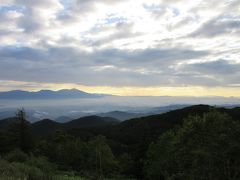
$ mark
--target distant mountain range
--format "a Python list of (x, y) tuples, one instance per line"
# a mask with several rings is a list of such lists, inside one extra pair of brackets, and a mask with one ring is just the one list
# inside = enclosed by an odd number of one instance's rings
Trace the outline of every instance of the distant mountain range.
[[(26, 112), (27, 116), (26, 119), (32, 123), (45, 119), (51, 119), (56, 122), (61, 123), (65, 123), (71, 121), (71, 120), (89, 116), (91, 116), (108, 117), (116, 119), (120, 121), (123, 121), (135, 118), (144, 117), (152, 115), (160, 114), (168, 112), (174, 110), (180, 109), (191, 106), (193, 105), (182, 104), (176, 105), (178, 104), (174, 105), (164, 106), (157, 107), (140, 109), (138, 110), (120, 111), (98, 112), (82, 112), (80, 111), (75, 113), (71, 113), (71, 110), (66, 110), (57, 108), (53, 110), (49, 108), (49, 109), (40, 110), (36, 109), (27, 109)], [(0, 121), (15, 116), (17, 110), (16, 109), (12, 109), (10, 110), (4, 110), (0, 111)], [(230, 106), (218, 106), (220, 107), (224, 107), (228, 109), (240, 106), (240, 105), (232, 105)]]
[[(81, 111), (73, 113), (71, 112), (71, 108), (67, 110), (67, 108), (64, 108), (54, 107), (54, 109), (50, 108), (45, 108), (43, 111), (41, 108), (33, 107), (32, 109), (28, 108), (26, 109), (27, 119), (29, 121), (33, 123), (39, 121), (43, 119), (53, 119), (54, 121), (62, 123), (70, 121), (77, 118), (84, 117), (92, 115), (94, 115), (102, 117), (110, 117), (123, 121), (134, 118), (152, 115), (156, 114), (160, 114), (172, 110), (179, 109), (190, 105), (171, 105), (167, 106), (148, 108), (141, 108), (137, 110), (132, 110), (129, 107), (130, 111), (123, 111), (117, 110), (119, 111), (99, 112), (83, 112)], [(10, 109), (0, 109), (0, 120), (15, 116), (15, 114), (17, 110), (17, 108), (12, 108)], [(72, 109), (76, 109), (78, 108), (74, 108)]]
[(137, 112), (123, 111), (111, 111), (109, 112), (96, 114), (97, 116), (104, 117), (110, 117), (123, 121), (135, 118), (144, 117), (152, 115), (160, 114), (175, 110), (184, 108), (192, 105), (182, 104), (175, 104), (177, 105), (160, 106), (162, 107), (147, 108), (143, 110)]
[[(170, 111), (162, 114), (147, 116), (145, 117), (135, 118), (121, 122), (113, 118), (108, 117), (90, 116), (85, 117), (76, 119), (65, 123), (60, 123), (47, 119), (31, 124), (32, 128), (33, 134), (37, 136), (46, 136), (51, 134), (58, 130), (71, 132), (73, 134), (77, 136), (83, 137), (87, 137), (94, 136), (100, 134), (113, 139), (124, 144), (137, 144), (141, 142), (147, 137), (149, 143), (163, 132), (174, 127), (178, 126), (182, 124), (184, 119), (190, 115), (202, 115), (214, 109), (227, 114), (235, 120), (239, 120), (240, 114), (240, 107), (236, 107), (231, 109), (219, 107), (215, 107), (206, 105), (195, 105), (176, 110)], [(5, 130), (13, 121), (14, 123), (14, 118), (9, 118), (0, 121), (0, 131)]]
[(122, 121), (130, 119), (139, 117), (146, 116), (146, 114), (142, 113), (125, 112), (123, 112), (125, 111), (113, 111), (109, 112), (97, 114), (97, 116), (104, 117), (111, 117)]
[(65, 99), (70, 98), (68, 99), (75, 98), (95, 98), (105, 96), (104, 94), (93, 94), (84, 92), (77, 89), (64, 89), (62, 90), (57, 91), (47, 90), (42, 90), (35, 92), (24, 91), (20, 90), (16, 90), (4, 92), (0, 92), (0, 99)]
[[(38, 136), (42, 136), (49, 135), (57, 131), (58, 130), (64, 131), (72, 129), (85, 128), (93, 128), (106, 127), (118, 124), (120, 123), (120, 121), (116, 119), (108, 117), (90, 116), (80, 118), (64, 123), (60, 123), (49, 119), (45, 119), (31, 124), (31, 128), (34, 135)], [(17, 122), (17, 118), (11, 117), (13, 118), (8, 118), (1, 120), (0, 121), (0, 132), (5, 131), (9, 128), (12, 123)]]
[(47, 119), (42, 120), (38, 122), (32, 124), (32, 131), (34, 135), (39, 136), (39, 135), (42, 136), (51, 134), (58, 130), (66, 130), (82, 128), (88, 128), (105, 127), (115, 125), (121, 122), (113, 118), (106, 117), (92, 116), (88, 116), (86, 117), (79, 118), (65, 123), (60, 123)]

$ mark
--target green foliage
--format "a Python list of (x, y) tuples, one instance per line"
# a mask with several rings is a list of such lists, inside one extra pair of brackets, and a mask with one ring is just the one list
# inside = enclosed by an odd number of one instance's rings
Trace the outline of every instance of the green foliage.
[[(115, 126), (104, 127), (91, 127), (66, 131), (62, 130), (51, 133), (51, 136), (42, 136), (33, 143), (33, 140), (29, 123), (24, 120), (24, 113), (20, 113), (17, 119), (13, 118), (9, 123), (3, 122), (3, 124), (12, 124), (8, 130), (6, 129), (0, 133), (0, 154), (2, 158), (0, 161), (0, 180), (17, 179), (71, 180), (80, 179), (112, 179), (125, 180), (130, 178), (159, 180), (163, 179), (182, 180), (202, 179), (235, 180), (240, 179), (240, 123), (238, 120), (240, 113), (239, 108), (231, 109), (217, 108), (221, 112), (227, 112), (234, 120), (227, 115), (222, 113), (216, 112), (216, 108), (212, 108), (200, 105), (186, 108), (158, 115), (140, 118), (127, 121)], [(41, 133), (45, 133), (44, 128), (40, 129)], [(50, 121), (44, 121), (43, 127)], [(48, 131), (53, 130), (50, 125)], [(104, 134), (106, 138), (98, 134)], [(208, 115), (204, 113), (211, 111)]]
[(31, 125), (25, 118), (25, 111), (23, 110), (18, 110), (17, 114), (16, 112), (16, 117), (12, 119), (12, 120), (7, 127), (6, 131), (8, 131), (2, 135), (0, 133), (0, 142), (6, 145), (7, 149), (5, 148), (0, 148), (1, 152), (1, 153), (5, 153), (11, 151), (15, 149), (20, 149), (26, 153), (30, 152), (33, 148), (34, 144), (33, 138), (32, 136)]
[(121, 173), (126, 175), (130, 176), (134, 175), (131, 173), (134, 172), (135, 164), (133, 158), (130, 154), (126, 153), (123, 154), (119, 157), (118, 158), (120, 170)]
[(0, 154), (4, 154), (11, 151), (12, 150), (16, 148), (17, 148), (17, 147), (13, 140), (12, 141), (12, 136), (8, 133), (4, 132), (6, 133), (0, 132), (0, 145), (1, 143), (0, 150)]
[(88, 179), (79, 176), (71, 175), (73, 176), (65, 175), (56, 175), (58, 176), (54, 176), (53, 179), (54, 180), (86, 180)]
[(42, 171), (38, 168), (24, 163), (14, 162), (10, 163), (6, 161), (2, 160), (0, 160), (0, 177), (4, 178), (23, 179), (31, 179), (38, 180), (49, 179), (49, 177)]
[(175, 150), (176, 152), (175, 145), (175, 136), (174, 132), (170, 131), (169, 131), (160, 136), (156, 144), (152, 143), (149, 147), (149, 149), (147, 155), (147, 159), (145, 163), (145, 165), (147, 168), (146, 174), (149, 179), (172, 179), (176, 172), (175, 155)]
[(50, 163), (46, 157), (38, 157), (31, 155), (27, 161), (24, 163), (32, 167), (35, 167), (41, 170), (44, 174), (51, 175), (56, 171), (56, 166), (52, 163)]
[(183, 127), (179, 129), (176, 133), (170, 131), (161, 135), (157, 142), (149, 147), (145, 168), (146, 176), (150, 179), (203, 179), (236, 180), (240, 178), (240, 123), (237, 121), (233, 121), (230, 117), (225, 114), (219, 113), (214, 111), (204, 115), (203, 117), (195, 116), (191, 116), (184, 121)]
[(17, 162), (9, 162), (5, 160), (0, 159), (0, 180), (52, 180), (85, 180), (87, 179), (76, 175), (73, 173), (58, 171), (56, 171), (55, 167), (50, 163), (48, 162), (46, 158), (42, 157), (38, 157), (30, 156), (28, 160), (23, 163)]
[(110, 147), (108, 146), (104, 137), (100, 136), (86, 142), (85, 142), (78, 138), (62, 133), (58, 132), (58, 133), (51, 137), (50, 139), (41, 141), (36, 147), (37, 151), (34, 153), (41, 154), (48, 157), (53, 162), (57, 163), (61, 170), (70, 170), (77, 171), (79, 174), (90, 177), (110, 176), (113, 174), (117, 173), (118, 164), (112, 152)]
[(36, 157), (32, 155), (29, 156), (25, 153), (20, 150), (17, 149), (5, 155), (4, 160), (0, 158), (0, 177), (4, 177), (7, 179), (11, 178), (16, 179), (14, 178), (23, 179), (30, 179), (37, 180), (50, 179), (53, 177), (55, 170), (55, 166), (51, 163), (44, 157)]
[(18, 149), (16, 149), (12, 151), (5, 156), (5, 159), (10, 162), (23, 162), (27, 161), (28, 157), (28, 155), (20, 150)]
[(118, 168), (118, 164), (112, 152), (110, 147), (107, 145), (105, 137), (101, 136), (98, 136), (92, 140), (88, 142), (89, 154), (89, 159), (90, 161), (88, 162), (91, 167), (91, 168), (95, 168), (95, 169), (97, 176), (110, 175), (116, 173)]
[(19, 147), (22, 151), (27, 152), (29, 152), (32, 144), (31, 134), (31, 130), (30, 125), (26, 120), (26, 113), (24, 109), (19, 109), (16, 114), (16, 117), (18, 121), (17, 124), (16, 131), (14, 132), (17, 132), (16, 138), (18, 139), (19, 143)]

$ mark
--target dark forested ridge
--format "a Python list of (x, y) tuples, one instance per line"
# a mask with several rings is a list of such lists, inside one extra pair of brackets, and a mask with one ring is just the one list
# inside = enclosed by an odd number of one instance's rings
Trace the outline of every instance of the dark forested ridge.
[[(152, 140), (159, 136), (159, 135), (165, 131), (176, 127), (182, 124), (184, 119), (191, 115), (194, 116), (198, 115), (201, 116), (205, 113), (207, 113), (214, 109), (222, 113), (226, 113), (230, 116), (235, 120), (239, 119), (240, 115), (240, 108), (234, 108), (230, 109), (224, 108), (219, 108), (206, 105), (197, 105), (175, 110), (165, 113), (157, 115), (153, 115), (139, 118), (130, 119), (120, 123), (116, 123), (112, 126), (105, 127), (100, 129), (98, 125), (91, 128), (90, 126), (71, 126), (75, 129), (75, 133), (77, 128), (81, 128), (86, 129), (91, 132), (98, 134), (102, 134), (112, 139), (114, 139), (123, 143), (130, 144), (140, 143), (143, 139), (148, 138)], [(64, 127), (68, 127), (68, 124), (72, 124), (74, 121), (67, 123), (65, 123)], [(71, 129), (70, 127), (66, 129)], [(92, 116), (95, 117), (97, 116)]]
[(137, 117), (146, 116), (146, 114), (142, 113), (134, 113), (130, 112), (118, 111), (112, 111), (110, 112), (97, 114), (97, 116), (106, 117), (112, 117), (120, 120), (123, 121), (135, 118)]
[(69, 130), (79, 128), (91, 128), (102, 127), (111, 126), (119, 123), (119, 121), (113, 118), (106, 117), (90, 116), (86, 116), (88, 117), (84, 117), (77, 119), (64, 123), (60, 123), (47, 119), (37, 122), (32, 124), (32, 129), (33, 133), (37, 136), (46, 136), (51, 134), (58, 130), (66, 131)]
[(151, 140), (157, 137), (162, 133), (167, 130), (171, 129), (182, 124), (184, 119), (191, 115), (194, 116), (198, 115), (201, 116), (205, 113), (207, 113), (214, 109), (222, 113), (226, 113), (234, 119), (234, 120), (238, 120), (240, 116), (240, 108), (227, 109), (225, 108), (218, 108), (206, 105), (197, 105), (171, 111), (166, 113), (144, 117), (128, 120), (121, 123), (117, 126), (108, 129), (105, 135), (119, 139), (123, 142), (131, 144), (135, 143), (139, 143), (142, 139), (147, 138), (151, 138)]
[[(122, 179), (202, 179), (232, 179), (236, 180), (240, 178), (240, 108), (223, 108), (204, 105), (197, 105), (175, 110), (161, 114), (127, 120), (128, 121), (120, 122), (113, 118), (94, 116), (90, 116), (73, 120), (66, 123), (60, 123), (47, 119), (31, 124), (28, 123), (24, 120), (19, 122), (19, 117), (4, 120), (0, 121), (0, 141), (1, 145), (0, 152), (4, 158), (0, 162), (8, 167), (13, 166), (17, 172), (19, 168), (16, 162), (28, 167), (34, 160), (33, 166), (45, 175), (47, 170), (38, 165), (39, 161), (48, 167), (48, 177), (54, 177), (53, 174), (59, 173), (59, 177), (64, 174), (70, 178), (85, 177), (88, 179), (101, 179), (105, 178)], [(25, 176), (30, 177), (32, 172), (26, 172)], [(1, 169), (0, 173), (4, 171), (10, 172), (10, 169)], [(29, 142), (24, 146), (27, 138)], [(44, 178), (39, 174), (39, 179)], [(19, 139), (20, 134), (22, 138)]]
[[(233, 119), (237, 119), (240, 115), (240, 111), (238, 107), (234, 108), (219, 108), (206, 105), (196, 105), (180, 109), (171, 111), (166, 113), (137, 118), (130, 119), (120, 123), (117, 119), (106, 117), (92, 116), (88, 116), (80, 118), (64, 123), (59, 123), (49, 119), (45, 119), (32, 124), (32, 128), (36, 135), (46, 135), (57, 130), (66, 130), (82, 128), (86, 128), (90, 131), (101, 133), (110, 137), (124, 140), (131, 141), (130, 143), (134, 143), (138, 141), (138, 139), (142, 139), (141, 136), (146, 136), (147, 131), (152, 137), (157, 136), (164, 131), (174, 127), (174, 126), (182, 124), (184, 118), (188, 117), (190, 115), (201, 115), (210, 111), (213, 109), (229, 114)], [(16, 118), (7, 118), (0, 121), (0, 130), (6, 128), (9, 123)], [(129, 138), (124, 138), (126, 134)], [(103, 127), (105, 128), (98, 128)]]
[(12, 118), (8, 118), (0, 120), (0, 131), (6, 131), (12, 123), (13, 123), (17, 121), (17, 118), (13, 117)]

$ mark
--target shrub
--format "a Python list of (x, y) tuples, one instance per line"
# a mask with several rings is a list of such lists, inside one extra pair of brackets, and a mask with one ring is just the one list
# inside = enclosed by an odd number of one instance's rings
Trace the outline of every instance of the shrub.
[(23, 163), (15, 162), (11, 163), (4, 160), (0, 160), (0, 177), (4, 177), (8, 179), (25, 179), (38, 180), (42, 180), (44, 176), (44, 173), (39, 169), (35, 167), (32, 167)]
[(28, 157), (28, 155), (20, 150), (18, 149), (16, 149), (12, 151), (6, 155), (5, 159), (10, 162), (23, 162), (27, 161)]
[(14, 179), (40, 180), (49, 180), (53, 178), (53, 175), (55, 171), (55, 167), (49, 162), (48, 162), (46, 158), (42, 157), (27, 156), (26, 154), (21, 151), (17, 150), (16, 150), (12, 152), (11, 152), (6, 156), (4, 160), (0, 160), (0, 180), (2, 179), (5, 180), (9, 179), (16, 180)]
[(55, 166), (51, 163), (48, 161), (46, 157), (39, 157), (31, 156), (27, 162), (26, 163), (27, 165), (38, 168), (39, 169), (46, 174), (53, 174), (53, 173), (55, 170)]

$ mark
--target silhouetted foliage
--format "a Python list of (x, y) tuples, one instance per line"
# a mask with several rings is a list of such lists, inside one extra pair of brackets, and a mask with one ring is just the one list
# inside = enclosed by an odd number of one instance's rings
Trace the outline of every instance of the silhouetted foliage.
[[(0, 121), (0, 163), (0, 176), (4, 179), (52, 179), (102, 179), (106, 178), (119, 179), (144, 179), (159, 180), (172, 179), (176, 180), (187, 179), (203, 179), (236, 180), (240, 178), (240, 123), (239, 119), (240, 115), (240, 108), (235, 108), (231, 109), (219, 108), (203, 105), (198, 105), (157, 115), (133, 119), (120, 123), (111, 118), (100, 118), (96, 116), (90, 116), (86, 118), (80, 118), (70, 122), (61, 124), (50, 120), (43, 120), (33, 124), (27, 123), (24, 110), (19, 110), (16, 117), (7, 119)], [(31, 129), (36, 132), (31, 133)]]
[(22, 150), (24, 152), (28, 153), (31, 149), (33, 145), (33, 141), (32, 137), (31, 126), (29, 122), (27, 120), (26, 122), (26, 117), (25, 110), (23, 109), (19, 109), (16, 114), (16, 121), (13, 122), (8, 130), (9, 135), (11, 136), (11, 140), (15, 143), (16, 148), (18, 148)]
[(19, 149), (27, 153), (28, 153), (33, 149), (34, 143), (34, 139), (32, 135), (31, 126), (31, 124), (26, 120), (25, 113), (24, 109), (17, 110), (16, 117), (3, 120), (0, 124), (2, 131), (0, 131), (0, 145), (1, 143), (0, 150), (0, 154), (3, 153), (3, 154), (11, 151), (15, 149)]
[(202, 179), (235, 180), (240, 179), (240, 121), (233, 121), (228, 115), (217, 112), (214, 111), (203, 115), (203, 117), (197, 116), (192, 116), (184, 120), (183, 127), (175, 132), (169, 131), (160, 136), (157, 142), (150, 145), (147, 155), (147, 161), (145, 162), (146, 174), (149, 179)]
[(41, 154), (49, 158), (53, 162), (59, 165), (59, 168), (63, 170), (68, 170), (70, 169), (78, 172), (83, 175), (87, 176), (89, 175), (99, 177), (106, 176), (110, 176), (113, 174), (117, 173), (118, 165), (117, 161), (112, 153), (111, 148), (107, 145), (106, 140), (103, 136), (98, 136), (86, 142), (85, 142), (80, 139), (62, 132), (58, 132), (47, 140), (43, 140), (39, 142), (39, 143), (36, 147), (36, 154)]

